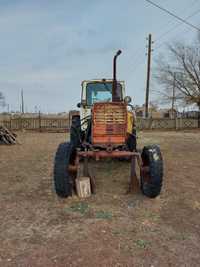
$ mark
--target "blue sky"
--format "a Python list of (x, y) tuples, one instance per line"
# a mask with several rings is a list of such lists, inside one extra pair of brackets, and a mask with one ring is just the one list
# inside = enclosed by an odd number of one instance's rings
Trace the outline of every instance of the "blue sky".
[[(194, 30), (152, 6), (144, 0), (56, 0), (0, 0), (0, 89), (4, 94), (12, 110), (19, 110), (20, 90), (24, 91), (25, 106), (28, 111), (34, 111), (35, 105), (43, 112), (60, 112), (75, 108), (80, 99), (81, 81), (85, 79), (112, 78), (112, 58), (117, 49), (121, 49), (123, 52), (118, 61), (118, 78), (126, 81), (126, 93), (131, 96), (134, 104), (144, 104), (144, 98), (146, 78), (146, 37), (151, 32), (154, 40), (153, 65), (153, 70), (155, 65), (154, 61), (161, 52), (166, 53), (165, 43), (175, 40), (193, 40), (197, 34)], [(174, 12), (181, 17), (185, 18), (200, 9), (200, 0), (155, 0), (155, 2)], [(196, 25), (200, 25), (200, 12), (188, 21)], [(151, 89), (156, 86), (155, 81), (151, 81)], [(170, 30), (170, 32), (160, 39), (160, 37)]]

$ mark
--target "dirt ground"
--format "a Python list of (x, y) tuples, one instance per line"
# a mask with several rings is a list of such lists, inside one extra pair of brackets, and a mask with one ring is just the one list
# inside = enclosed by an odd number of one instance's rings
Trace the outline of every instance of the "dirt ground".
[(111, 161), (102, 162), (91, 167), (95, 170), (97, 185), (97, 194), (88, 199), (83, 201), (74, 196), (67, 199), (59, 199), (54, 193), (52, 181), (54, 154), (59, 143), (67, 139), (66, 134), (44, 133), (19, 133), (19, 140), (22, 145), (6, 146), (0, 146), (0, 266), (4, 267), (11, 266), (69, 266), (73, 267), (101, 266), (105, 267), (120, 266), (149, 266), (153, 267), (162, 266), (200, 266), (200, 132), (140, 132), (139, 137), (139, 144), (158, 143), (162, 149), (165, 165), (164, 185), (161, 195), (155, 199), (149, 199), (140, 193), (127, 195), (126, 190), (128, 186), (129, 168), (129, 162)]

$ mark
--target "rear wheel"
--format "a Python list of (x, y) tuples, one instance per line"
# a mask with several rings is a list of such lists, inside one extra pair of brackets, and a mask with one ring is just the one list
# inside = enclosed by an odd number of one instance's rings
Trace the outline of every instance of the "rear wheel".
[(141, 172), (141, 189), (144, 195), (145, 195), (151, 198), (154, 198), (160, 194), (162, 186), (163, 176), (163, 161), (161, 153), (159, 146), (155, 145), (150, 145), (152, 146), (146, 146), (144, 147), (141, 155), (142, 159), (143, 165)]
[(137, 147), (137, 140), (136, 131), (134, 128), (132, 131), (132, 134), (129, 134), (127, 141), (127, 146), (129, 151), (136, 151)]
[(75, 149), (76, 148), (80, 145), (81, 133), (81, 129), (80, 116), (77, 115), (72, 117), (72, 123), (70, 129), (70, 141), (73, 145)]
[(73, 164), (74, 159), (74, 155), (73, 146), (71, 143), (61, 143), (58, 148), (55, 156), (54, 167), (54, 182), (55, 190), (57, 195), (64, 198), (72, 195), (73, 184), (74, 184), (73, 178), (70, 172), (69, 171), (69, 164)]

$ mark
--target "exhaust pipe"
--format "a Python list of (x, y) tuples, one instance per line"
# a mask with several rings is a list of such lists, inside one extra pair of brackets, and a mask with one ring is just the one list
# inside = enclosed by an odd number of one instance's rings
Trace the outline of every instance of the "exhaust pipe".
[(119, 102), (120, 100), (120, 96), (117, 91), (117, 86), (116, 71), (116, 63), (117, 57), (123, 52), (120, 50), (119, 49), (114, 57), (113, 62), (113, 78), (112, 93), (112, 102)]

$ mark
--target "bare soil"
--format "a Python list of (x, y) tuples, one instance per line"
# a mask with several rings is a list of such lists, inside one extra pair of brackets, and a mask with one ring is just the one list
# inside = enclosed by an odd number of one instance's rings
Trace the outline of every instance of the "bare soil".
[(59, 143), (67, 139), (66, 134), (46, 133), (20, 133), (18, 139), (22, 145), (6, 146), (0, 145), (0, 266), (4, 267), (11, 266), (81, 266), (85, 267), (90, 266), (135, 266), (163, 266), (200, 266), (200, 132), (139, 132), (139, 142), (141, 146), (145, 144), (156, 143), (160, 145), (162, 150), (165, 164), (164, 186), (161, 195), (155, 199), (148, 199), (139, 192), (135, 194), (125, 194), (128, 187), (129, 169), (129, 163), (116, 160), (91, 164), (96, 175), (97, 187), (97, 194), (86, 200), (81, 200), (74, 196), (67, 199), (59, 199), (55, 194), (52, 181), (54, 154)]

